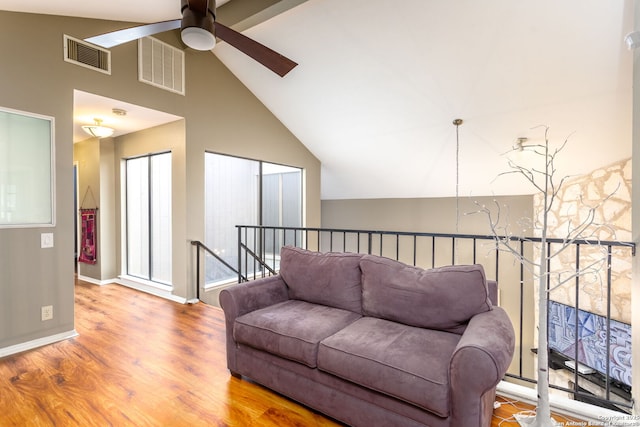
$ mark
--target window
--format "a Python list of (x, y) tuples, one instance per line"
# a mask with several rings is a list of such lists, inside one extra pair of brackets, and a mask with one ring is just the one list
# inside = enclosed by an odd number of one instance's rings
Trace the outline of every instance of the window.
[(126, 269), (127, 275), (164, 284), (171, 284), (172, 267), (171, 234), (171, 153), (164, 153), (135, 158), (126, 160)]
[(35, 227), (55, 225), (54, 192), (54, 169), (53, 118), (10, 110), (0, 109), (0, 228), (9, 227)]
[[(236, 225), (256, 225), (298, 227), (302, 226), (302, 169), (211, 153), (205, 153), (205, 245), (232, 267), (237, 268), (238, 249), (237, 244), (238, 237)], [(205, 264), (205, 284), (210, 285), (235, 280), (238, 275), (211, 256), (207, 254)], [(282, 235), (273, 233), (265, 236), (263, 244), (265, 251), (279, 250), (282, 243)]]

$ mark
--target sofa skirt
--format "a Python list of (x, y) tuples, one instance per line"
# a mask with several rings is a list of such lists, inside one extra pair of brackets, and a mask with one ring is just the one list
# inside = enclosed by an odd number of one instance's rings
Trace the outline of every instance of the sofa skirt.
[[(451, 419), (440, 417), (408, 403), (375, 391), (367, 389), (337, 377), (292, 361), (284, 359), (250, 347), (239, 345), (236, 351), (237, 370), (232, 374), (239, 374), (325, 415), (348, 425), (356, 427), (390, 426), (399, 427), (451, 427)], [(492, 405), (495, 398), (495, 389), (485, 395), (485, 399)]]

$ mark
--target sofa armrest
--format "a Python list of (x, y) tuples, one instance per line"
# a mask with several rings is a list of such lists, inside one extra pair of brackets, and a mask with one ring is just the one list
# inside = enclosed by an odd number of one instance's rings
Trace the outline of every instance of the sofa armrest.
[[(459, 426), (474, 425), (485, 425), (493, 410), (492, 406), (495, 395), (495, 387), (503, 378), (512, 360), (515, 346), (515, 333), (511, 322), (505, 311), (499, 307), (495, 307), (490, 311), (478, 314), (471, 319), (452, 356), (450, 364), (450, 381), (452, 405), (453, 425)], [(469, 420), (475, 420), (470, 425)]]
[(280, 276), (277, 275), (235, 285), (225, 289), (220, 292), (219, 301), (225, 316), (226, 334), (227, 356), (228, 369), (235, 374), (236, 372), (236, 345), (233, 335), (233, 328), (236, 318), (242, 315), (289, 299), (287, 286)]
[(239, 316), (289, 299), (288, 294), (288, 289), (285, 283), (279, 275), (277, 275), (251, 281), (232, 286), (221, 291), (219, 299), (221, 306), (225, 313), (225, 317), (232, 320)]

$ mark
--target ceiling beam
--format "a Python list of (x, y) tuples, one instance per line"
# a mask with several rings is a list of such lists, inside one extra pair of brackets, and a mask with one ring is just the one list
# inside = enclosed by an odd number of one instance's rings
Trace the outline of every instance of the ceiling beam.
[(217, 14), (216, 19), (235, 30), (240, 32), (266, 21), (274, 17), (307, 1), (308, 0), (233, 0), (221, 6), (217, 10)]

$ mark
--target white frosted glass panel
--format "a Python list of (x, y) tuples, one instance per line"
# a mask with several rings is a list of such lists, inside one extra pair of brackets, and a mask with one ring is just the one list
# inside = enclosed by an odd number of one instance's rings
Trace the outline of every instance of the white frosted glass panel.
[[(236, 269), (238, 268), (238, 234), (237, 225), (259, 225), (297, 227), (302, 226), (302, 169), (211, 153), (205, 153), (205, 245), (226, 263)], [(303, 241), (301, 231), (275, 232), (271, 230), (263, 236), (252, 233), (243, 237), (247, 244), (259, 254), (263, 255), (265, 262), (273, 268), (277, 268), (280, 245), (286, 244), (299, 244)], [(210, 285), (238, 278), (237, 273), (207, 253), (205, 257), (205, 284)], [(261, 273), (263, 268), (258, 262), (250, 257), (242, 260), (241, 272), (249, 276)]]
[[(259, 162), (250, 160), (209, 153), (205, 153), (205, 245), (234, 268), (237, 268), (237, 232), (236, 225), (254, 225), (258, 223), (259, 206), (258, 202), (259, 188)], [(205, 283), (213, 283), (236, 278), (238, 275), (207, 254), (205, 262)]]
[(171, 153), (163, 153), (126, 160), (126, 169), (127, 274), (147, 280), (169, 285), (172, 283), (172, 233), (171, 196), (172, 192), (171, 181)]
[(126, 175), (127, 251), (127, 272), (131, 275), (145, 278), (149, 276), (149, 171), (149, 159), (146, 157), (127, 160)]
[(171, 211), (171, 153), (158, 154), (151, 157), (151, 218), (152, 240), (152, 266), (151, 279), (158, 282), (171, 283), (172, 277), (172, 259), (171, 222), (172, 218)]
[(0, 227), (9, 227), (54, 225), (54, 178), (52, 166), (53, 162), (53, 118), (0, 109)]

